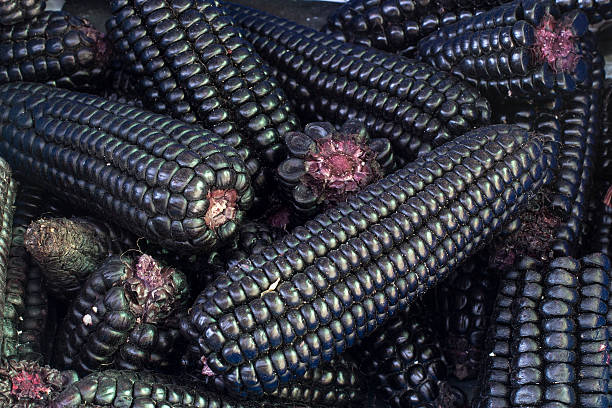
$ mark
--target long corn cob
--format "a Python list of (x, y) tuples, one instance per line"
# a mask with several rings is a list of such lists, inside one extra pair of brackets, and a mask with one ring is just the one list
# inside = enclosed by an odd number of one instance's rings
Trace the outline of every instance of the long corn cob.
[(478, 129), (442, 146), (399, 171), (369, 186), (342, 204), (323, 213), (255, 256), (231, 269), (196, 300), (181, 328), (187, 338), (199, 346), (208, 366), (231, 386), (231, 391), (242, 394), (269, 392), (322, 361), (327, 361), (373, 330), (395, 312), (404, 309), (418, 296), (434, 285), (467, 256), (475, 251), (517, 213), (531, 195), (547, 180), (555, 157), (545, 151), (545, 144), (518, 128), (501, 125)]
[(134, 243), (127, 247), (121, 247), (117, 238), (116, 234), (112, 234), (110, 226), (97, 223), (90, 219), (68, 218), (40, 218), (29, 225), (24, 237), (24, 241), (26, 248), (40, 267), (46, 279), (46, 285), (50, 293), (61, 300), (73, 299), (80, 289), (81, 285), (94, 270), (112, 253), (118, 254), (130, 248), (137, 248)]
[(580, 259), (565, 257), (557, 258), (544, 267), (531, 258), (525, 258), (504, 278), (503, 289), (497, 300), (497, 312), (489, 336), (490, 348), (482, 378), (482, 387), (474, 407), (561, 406), (608, 407), (609, 356), (607, 322), (610, 275), (610, 261), (602, 254), (593, 254)]
[(248, 173), (238, 153), (212, 132), (159, 115), (97, 97), (36, 84), (17, 83), (0, 86), (0, 155), (5, 157), (34, 184), (43, 184), (56, 194), (113, 222), (168, 248), (189, 252), (210, 248), (233, 235), (252, 199)]
[(172, 0), (157, 1), (147, 0), (112, 0), (111, 6), (115, 19), (108, 24), (116, 48), (125, 55), (127, 65), (140, 74), (139, 86), (147, 106), (157, 112), (165, 112), (178, 119), (191, 123), (198, 123), (216, 132), (240, 152), (253, 177), (254, 185), (260, 187), (270, 182), (269, 167), (275, 168), (285, 154), (281, 138), (286, 132), (298, 128), (298, 123), (283, 92), (250, 44), (244, 39), (223, 7), (215, 0), (182, 1)]
[(528, 98), (533, 95), (555, 92), (573, 92), (590, 74), (590, 59), (580, 38), (588, 31), (588, 20), (584, 14), (577, 12), (561, 15), (552, 1), (518, 0), (498, 7), (471, 18), (463, 19), (455, 24), (443, 27), (438, 31), (421, 40), (418, 45), (420, 58), (441, 70), (453, 73), (484, 92), (496, 95)]
[[(14, 205), (16, 195), (17, 185), (12, 175), (11, 169), (6, 161), (0, 158), (0, 317), (5, 316), (7, 304), (11, 302), (10, 296), (12, 289), (12, 283), (9, 279), (10, 257), (10, 253), (12, 237)], [(0, 344), (4, 344), (5, 329), (4, 324), (0, 329)]]
[(89, 22), (61, 11), (49, 11), (43, 13), (34, 20), (0, 28), (0, 83), (23, 81), (42, 82), (66, 88), (94, 88), (100, 86), (101, 75), (109, 59), (110, 47), (103, 34), (94, 29)]
[(276, 75), (289, 96), (293, 98), (298, 111), (310, 121), (329, 121), (338, 126), (352, 118), (365, 123), (371, 138), (386, 138), (391, 141), (396, 155), (410, 160), (419, 152), (425, 152), (477, 126), (488, 123), (490, 114), (488, 103), (473, 89), (453, 77), (440, 72), (427, 65), (395, 55), (337, 41), (332, 37), (292, 22), (246, 7), (228, 4), (228, 8), (239, 25), (245, 29), (246, 36), (260, 54), (276, 71)]
[(221, 407), (228, 408), (317, 408), (321, 405), (316, 405), (270, 400), (266, 400), (258, 402), (239, 402), (204, 390), (196, 384), (190, 383), (181, 379), (148, 372), (139, 372), (112, 370), (93, 373), (70, 385), (49, 403), (48, 408), (79, 408), (83, 407), (110, 408), (132, 407), (137, 408), (145, 407), (150, 408), (174, 407), (179, 408)]
[(433, 312), (430, 313), (440, 339), (441, 348), (448, 362), (450, 373), (460, 380), (477, 378), (484, 357), (485, 341), (499, 282), (498, 270), (488, 267), (488, 259), (482, 254), (471, 258), (448, 279), (440, 284), (432, 294)]
[(464, 406), (466, 397), (447, 383), (447, 366), (443, 356), (441, 346), (433, 329), (433, 319), (419, 308), (412, 308), (397, 315), (378, 331), (375, 332), (355, 348), (355, 356), (359, 358), (361, 370), (372, 389), (387, 406), (394, 408), (404, 408), (421, 407), (428, 403), (443, 407)]
[(86, 374), (108, 366), (133, 369), (166, 367), (179, 332), (166, 324), (187, 302), (188, 291), (186, 279), (183, 273), (172, 268), (163, 267), (148, 255), (142, 255), (138, 258), (111, 256), (88, 278), (71, 307), (57, 337), (55, 358), (57, 366), (74, 369), (80, 374)]
[(29, 20), (36, 17), (44, 11), (46, 4), (45, 0), (0, 0), (0, 25), (9, 26), (25, 20)]
[(45, 353), (46, 335), (48, 320), (48, 307), (46, 289), (39, 269), (31, 260), (24, 247), (23, 239), (27, 224), (44, 210), (43, 192), (35, 188), (21, 186), (17, 195), (13, 220), (12, 239), (8, 263), (6, 301), (2, 323), (4, 337), (0, 347), (0, 356), (4, 358), (8, 357), (20, 359), (39, 360)]
[(341, 40), (360, 44), (392, 52), (399, 52), (410, 55), (415, 51), (417, 42), (422, 38), (435, 31), (441, 26), (452, 24), (462, 18), (468, 17), (479, 9), (484, 9), (501, 4), (504, 0), (472, 1), (394, 0), (351, 0), (340, 7), (329, 18), (324, 31)]

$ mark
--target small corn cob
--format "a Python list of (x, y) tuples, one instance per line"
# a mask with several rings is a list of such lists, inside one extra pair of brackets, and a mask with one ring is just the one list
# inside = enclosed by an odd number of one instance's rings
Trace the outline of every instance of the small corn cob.
[(261, 56), (276, 70), (276, 75), (289, 96), (294, 100), (297, 111), (310, 121), (329, 121), (338, 127), (351, 118), (363, 122), (372, 138), (387, 138), (392, 142), (395, 156), (408, 160), (477, 126), (488, 123), (490, 116), (489, 104), (473, 89), (452, 76), (442, 73), (428, 65), (398, 56), (338, 41), (329, 36), (292, 22), (246, 7), (228, 4), (228, 9)]
[(502, 4), (504, 0), (471, 1), (395, 0), (351, 0), (340, 7), (329, 17), (325, 32), (340, 40), (364, 45), (392, 52), (399, 52), (409, 56), (415, 51), (417, 42), (422, 38), (435, 31), (441, 26), (453, 24), (462, 18), (469, 17), (479, 9), (485, 9)]
[(552, 1), (517, 0), (497, 7), (472, 18), (464, 19), (452, 25), (446, 26), (420, 41), (418, 46), (420, 58), (441, 70), (455, 74), (483, 92), (495, 95), (528, 98), (532, 96), (554, 92), (572, 92), (587, 79), (590, 73), (590, 61), (581, 39), (588, 31), (588, 21), (585, 15), (577, 11), (561, 15)]
[(36, 17), (44, 11), (46, 4), (44, 0), (0, 0), (0, 25), (9, 26), (14, 25), (25, 20), (30, 20)]
[(92, 220), (75, 218), (41, 218), (31, 223), (25, 233), (24, 240), (26, 248), (37, 264), (41, 267), (46, 279), (46, 286), (50, 293), (62, 300), (73, 299), (80, 289), (81, 285), (94, 270), (101, 265), (112, 251), (117, 254), (129, 247), (120, 248), (115, 235), (106, 232), (112, 228), (106, 225), (107, 231), (102, 230), (103, 225), (97, 225)]
[(403, 312), (393, 318), (379, 331), (372, 333), (359, 347), (355, 347), (355, 356), (359, 356), (360, 368), (369, 384), (386, 406), (393, 408), (405, 408), (420, 407), (429, 403), (442, 407), (465, 406), (465, 399), (461, 392), (450, 387), (447, 382), (447, 366), (429, 315), (422, 315), (423, 310), (412, 308)]
[(279, 182), (289, 200), (292, 204), (296, 213), (306, 219), (310, 218), (326, 206), (343, 201), (346, 197), (394, 170), (395, 163), (389, 139), (370, 139), (364, 124), (356, 121), (348, 121), (337, 132), (330, 122), (317, 122), (306, 125), (303, 132), (290, 132), (285, 135), (285, 141), (290, 156), (278, 166), (277, 173)]
[(200, 347), (204, 363), (217, 375), (221, 375), (231, 392), (243, 395), (272, 392), (295, 376), (300, 377), (307, 369), (332, 358), (372, 331), (397, 311), (402, 310), (494, 235), (527, 201), (528, 197), (549, 180), (549, 171), (556, 158), (544, 150), (546, 145), (519, 128), (499, 125), (479, 129), (468, 133), (423, 156), (403, 169), (367, 187), (341, 204), (316, 217), (253, 257), (232, 268), (199, 296), (190, 310), (189, 318), (181, 321), (182, 334)]
[(4, 137), (0, 141), (0, 155), (5, 157), (34, 184), (43, 184), (53, 192), (90, 211), (168, 248), (188, 252), (210, 249), (233, 235), (252, 199), (248, 173), (238, 153), (212, 132), (162, 116), (93, 96), (30, 83), (15, 83), (0, 86), (0, 129)]
[(485, 340), (499, 282), (497, 269), (487, 267), (488, 260), (482, 255), (477, 255), (469, 260), (448, 279), (440, 284), (432, 295), (434, 307), (431, 315), (438, 332), (443, 352), (448, 361), (450, 373), (460, 380), (477, 378), (484, 356)]
[(514, 271), (508, 273), (502, 285), (502, 291), (497, 300), (497, 310), (489, 336), (490, 352), (485, 362), (480, 393), (475, 402), (474, 407), (556, 406), (608, 407), (609, 357), (607, 321), (610, 275), (610, 262), (604, 255), (594, 254), (578, 259), (566, 257), (556, 258), (545, 267), (529, 257), (521, 260)]
[(138, 84), (146, 106), (157, 112), (163, 112), (189, 123), (198, 123), (220, 134), (225, 141), (240, 152), (253, 178), (254, 186), (262, 188), (272, 181), (268, 174), (284, 156), (284, 147), (280, 139), (286, 132), (297, 128), (298, 123), (283, 92), (252, 47), (243, 37), (223, 7), (215, 0), (182, 1), (172, 0), (114, 0), (110, 3), (115, 18), (107, 26), (117, 50), (123, 54), (130, 69), (141, 74)]
[(133, 369), (157, 368), (166, 366), (179, 332), (166, 324), (186, 304), (188, 293), (186, 279), (183, 273), (172, 268), (163, 267), (148, 255), (142, 255), (138, 258), (111, 256), (88, 278), (71, 307), (57, 337), (55, 354), (57, 366), (76, 370), (80, 374), (86, 374), (108, 366)]
[(48, 408), (78, 408), (85, 407), (108, 408), (122, 408), (126, 407), (143, 408), (165, 408), (169, 407), (184, 408), (218, 407), (229, 408), (320, 408), (316, 405), (270, 400), (242, 402), (232, 400), (203, 389), (195, 383), (191, 383), (182, 379), (149, 372), (140, 372), (113, 370), (107, 370), (100, 372), (93, 373), (70, 385), (49, 403)]
[[(9, 275), (10, 261), (10, 253), (12, 237), (14, 205), (16, 195), (17, 185), (12, 175), (11, 169), (8, 164), (4, 159), (0, 158), (0, 318), (6, 315), (5, 307), (10, 306), (11, 301), (10, 297), (12, 290), (12, 282)], [(0, 344), (4, 343), (5, 330), (4, 327), (0, 327)]]
[(43, 13), (34, 20), (0, 28), (0, 83), (24, 81), (41, 82), (65, 88), (94, 88), (100, 85), (101, 75), (109, 58), (110, 48), (103, 34), (94, 29), (89, 22), (61, 11), (49, 11)]
[(259, 222), (247, 222), (242, 224), (237, 235), (237, 241), (235, 247), (228, 251), (224, 255), (225, 261), (229, 267), (233, 266), (242, 260), (256, 254), (259, 254), (276, 239), (282, 235), (281, 230)]
[(23, 408), (46, 408), (51, 400), (58, 396), (64, 388), (78, 380), (77, 374), (72, 371), (67, 371), (61, 372), (48, 366), (42, 366), (33, 362), (11, 359), (7, 360), (3, 360), (0, 366), (0, 404), (2, 407)]

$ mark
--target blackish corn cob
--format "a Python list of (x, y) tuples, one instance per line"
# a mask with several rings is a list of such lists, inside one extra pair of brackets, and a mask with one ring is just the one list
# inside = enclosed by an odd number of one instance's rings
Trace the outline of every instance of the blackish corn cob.
[(348, 195), (353, 194), (362, 188), (394, 170), (396, 165), (389, 140), (384, 138), (370, 139), (364, 123), (356, 121), (347, 121), (337, 132), (330, 122), (316, 122), (306, 125), (303, 132), (290, 132), (285, 135), (285, 141), (290, 156), (278, 166), (277, 173), (279, 184), (298, 216), (308, 219), (332, 204), (344, 201)]
[(475, 127), (488, 123), (490, 116), (489, 104), (473, 89), (452, 76), (442, 73), (428, 65), (398, 56), (335, 40), (330, 36), (289, 21), (246, 7), (228, 4), (227, 7), (261, 56), (276, 70), (276, 75), (287, 93), (295, 102), (297, 110), (309, 121), (329, 121), (338, 127), (351, 118), (363, 122), (372, 138), (386, 138), (391, 141), (396, 157), (408, 160)]
[(44, 0), (0, 0), (0, 25), (9, 26), (14, 25), (20, 22), (30, 20), (36, 17), (44, 11), (46, 4)]
[(103, 34), (94, 29), (89, 22), (61, 11), (49, 11), (43, 13), (34, 20), (0, 28), (0, 83), (26, 81), (47, 83), (61, 87), (78, 89), (99, 87), (101, 76), (109, 59), (110, 47)]
[(608, 20), (612, 18), (612, 2), (609, 0), (555, 0), (556, 5), (564, 12), (578, 9), (587, 15), (591, 24), (599, 23), (603, 20)]
[(139, 84), (146, 106), (158, 112), (163, 112), (189, 123), (198, 123), (220, 134), (225, 141), (240, 152), (253, 178), (254, 187), (263, 187), (271, 182), (269, 171), (285, 156), (281, 138), (286, 132), (298, 128), (298, 123), (282, 90), (252, 47), (242, 36), (225, 10), (216, 0), (183, 1), (173, 0), (156, 1), (150, 0), (112, 0), (111, 6), (115, 19), (107, 24), (115, 47), (126, 56), (126, 63), (131, 66), (131, 70), (140, 74)]
[(246, 259), (255, 254), (259, 254), (275, 240), (282, 235), (281, 230), (267, 225), (260, 222), (247, 222), (242, 224), (237, 235), (237, 240), (235, 246), (224, 254), (224, 257), (228, 267), (234, 266), (242, 260)]
[(181, 328), (185, 336), (200, 347), (205, 363), (231, 387), (231, 391), (240, 394), (259, 394), (272, 391), (322, 361), (328, 361), (354, 343), (356, 338), (364, 337), (397, 311), (402, 310), (441, 279), (500, 230), (547, 180), (555, 158), (545, 150), (546, 143), (518, 128), (498, 125), (472, 131), (423, 156), (403, 169), (367, 187), (341, 204), (316, 217), (250, 259), (231, 269), (196, 300)]
[(50, 400), (54, 399), (64, 388), (78, 380), (76, 373), (72, 371), (67, 371), (61, 372), (48, 366), (43, 366), (34, 362), (9, 359), (3, 360), (0, 364), (0, 404), (2, 407), (21, 408), (47, 408)]
[(508, 273), (503, 282), (503, 293), (498, 296), (497, 303), (498, 309), (489, 335), (490, 352), (484, 365), (483, 382), (479, 397), (475, 401), (474, 407), (556, 406), (608, 407), (609, 358), (607, 322), (610, 276), (610, 262), (604, 255), (595, 254), (579, 259), (565, 257), (557, 258), (544, 267), (531, 258), (526, 258), (517, 264), (517, 269)]
[(3, 137), (0, 141), (0, 154), (5, 157), (34, 184), (42, 184), (56, 194), (79, 206), (168, 248), (185, 252), (194, 252), (211, 248), (233, 235), (252, 199), (248, 173), (238, 153), (215, 134), (202, 128), (98, 97), (29, 83), (17, 83), (0, 86), (0, 128)]
[(448, 361), (449, 372), (460, 380), (477, 378), (484, 357), (485, 341), (488, 327), (498, 289), (499, 278), (497, 270), (488, 267), (488, 259), (484, 256), (476, 255), (469, 260), (448, 279), (440, 284), (432, 294), (435, 307), (431, 313), (432, 320), (435, 324), (443, 352)]
[(356, 43), (392, 52), (400, 52), (404, 54), (412, 54), (415, 50), (417, 42), (422, 38), (435, 31), (441, 26), (452, 24), (462, 18), (469, 17), (479, 9), (486, 9), (502, 4), (503, 0), (472, 1), (406, 0), (352, 0), (340, 7), (329, 17), (325, 32), (331, 34), (336, 38), (349, 42)]
[[(4, 159), (0, 158), (0, 317), (5, 316), (6, 312), (5, 307), (10, 307), (12, 287), (12, 283), (9, 276), (11, 243), (12, 239), (14, 204), (16, 197), (17, 184), (14, 180), (10, 166)], [(0, 327), (0, 344), (4, 343), (5, 332), (4, 327)]]
[(20, 186), (15, 203), (15, 210), (13, 220), (12, 239), (8, 262), (7, 279), (6, 303), (2, 320), (3, 340), (0, 344), (0, 356), (31, 360), (40, 360), (43, 355), (47, 338), (46, 334), (48, 322), (48, 306), (46, 290), (40, 270), (31, 260), (25, 249), (23, 240), (25, 231), (30, 221), (44, 211), (43, 192), (30, 186)]
[(179, 332), (168, 325), (168, 321), (187, 303), (188, 291), (186, 279), (183, 273), (172, 268), (163, 267), (147, 254), (136, 258), (128, 256), (111, 256), (88, 278), (69, 310), (57, 337), (55, 356), (57, 366), (76, 370), (80, 374), (86, 374), (110, 366), (130, 369), (159, 368), (170, 365), (169, 358)]
[[(100, 266), (111, 253), (119, 254), (123, 250), (129, 249), (129, 247), (116, 248), (120, 243), (110, 234), (100, 228), (93, 222), (86, 219), (72, 218), (40, 218), (29, 225), (24, 238), (26, 248), (36, 262), (42, 269), (46, 282), (46, 286), (50, 293), (62, 300), (73, 299), (78, 293), (82, 284), (92, 272)], [(135, 244), (130, 248), (136, 248)]]
[(164, 408), (168, 407), (185, 408), (195, 407), (200, 408), (206, 407), (241, 408), (317, 408), (322, 406), (273, 400), (241, 402), (232, 400), (203, 389), (196, 384), (173, 377), (147, 372), (139, 372), (112, 370), (105, 371), (93, 373), (70, 385), (60, 394), (49, 403), (48, 408), (79, 408), (83, 407), (110, 408), (122, 408), (127, 406), (135, 408)]
[(437, 335), (433, 329), (433, 322), (430, 315), (418, 308), (412, 308), (394, 317), (379, 330), (371, 334), (354, 352), (360, 363), (359, 367), (367, 383), (388, 408), (406, 408), (421, 407), (426, 404), (430, 403), (440, 407), (462, 407), (461, 399), (455, 400), (454, 392), (461, 396), (447, 384), (447, 367)]
[(445, 27), (421, 40), (418, 45), (420, 58), (439, 69), (456, 75), (487, 94), (525, 98), (541, 94), (547, 95), (551, 92), (572, 92), (589, 77), (591, 61), (580, 38), (588, 31), (588, 20), (584, 14), (577, 12), (561, 15), (552, 1), (517, 0), (500, 6), (476, 16)]

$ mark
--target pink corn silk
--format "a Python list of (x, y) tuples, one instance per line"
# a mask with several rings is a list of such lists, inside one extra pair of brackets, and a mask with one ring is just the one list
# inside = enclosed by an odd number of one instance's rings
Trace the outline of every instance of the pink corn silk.
[(41, 375), (37, 372), (29, 373), (24, 370), (20, 370), (11, 380), (11, 394), (15, 395), (19, 399), (43, 399), (51, 390), (50, 386), (45, 385), (45, 382)]
[(562, 22), (557, 21), (554, 17), (548, 14), (544, 16), (541, 24), (535, 29), (535, 42), (533, 48), (536, 58), (540, 62), (546, 62), (554, 71), (573, 72), (580, 58), (577, 53), (575, 41), (575, 36), (571, 28)]

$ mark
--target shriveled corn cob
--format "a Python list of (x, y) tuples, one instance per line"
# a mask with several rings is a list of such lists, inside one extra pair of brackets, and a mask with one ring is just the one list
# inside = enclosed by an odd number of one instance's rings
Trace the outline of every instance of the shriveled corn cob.
[(129, 256), (113, 256), (108, 258), (87, 280), (70, 308), (57, 337), (55, 356), (57, 366), (76, 370), (80, 374), (87, 374), (105, 367), (113, 366), (132, 369), (161, 368), (169, 365), (169, 359), (179, 332), (166, 324), (186, 304), (188, 293), (186, 278), (183, 273), (169, 267), (163, 267), (148, 255), (142, 255), (137, 258)]
[(0, 83), (23, 81), (42, 82), (66, 88), (94, 88), (100, 86), (101, 75), (109, 59), (110, 45), (101, 33), (92, 27), (89, 22), (61, 11), (48, 11), (43, 13), (34, 20), (0, 28)]
[(365, 123), (371, 138), (386, 138), (391, 141), (396, 155), (405, 159), (411, 159), (419, 152), (425, 152), (475, 127), (488, 123), (490, 116), (489, 104), (473, 89), (452, 76), (442, 73), (428, 65), (391, 54), (337, 41), (332, 37), (284, 19), (242, 6), (228, 4), (227, 7), (261, 56), (276, 70), (276, 75), (289, 96), (294, 99), (298, 112), (310, 121), (329, 121), (338, 127), (351, 118)]
[(324, 31), (341, 40), (364, 45), (392, 52), (399, 52), (410, 55), (414, 52), (418, 41), (422, 38), (435, 31), (441, 26), (452, 24), (462, 18), (468, 17), (480, 9), (485, 10), (503, 3), (503, 0), (473, 1), (393, 0), (351, 0), (340, 7), (329, 18)]
[(262, 187), (271, 182), (269, 171), (285, 156), (281, 138), (286, 132), (298, 128), (298, 123), (282, 90), (252, 47), (243, 37), (221, 4), (214, 0), (181, 1), (173, 0), (156, 1), (148, 0), (112, 0), (111, 6), (115, 19), (108, 24), (116, 48), (125, 55), (127, 65), (140, 75), (139, 84), (146, 106), (158, 112), (163, 112), (189, 123), (198, 123), (220, 134), (225, 141), (240, 152), (253, 178), (254, 186)]
[(45, 0), (0, 0), (0, 25), (8, 26), (13, 25), (22, 21), (27, 21), (36, 17), (44, 11), (46, 4)]
[(117, 235), (112, 233), (112, 229), (101, 222), (97, 223), (90, 219), (80, 218), (40, 218), (29, 225), (24, 237), (24, 241), (26, 248), (37, 264), (41, 267), (46, 279), (46, 285), (50, 293), (61, 300), (73, 299), (80, 290), (80, 286), (95, 269), (113, 252), (117, 254), (130, 248), (136, 248), (136, 244), (126, 247), (121, 247)]
[(205, 363), (227, 383), (232, 392), (243, 394), (270, 392), (322, 361), (328, 361), (354, 343), (355, 339), (367, 335), (394, 313), (405, 308), (420, 295), (447, 275), (450, 270), (481, 246), (514, 217), (527, 200), (550, 176), (549, 172), (555, 158), (544, 150), (546, 143), (518, 128), (499, 125), (471, 131), (422, 157), (404, 168), (369, 186), (343, 203), (316, 217), (253, 257), (231, 269), (196, 300), (181, 328), (185, 336), (200, 347)]
[(433, 329), (432, 317), (419, 308), (412, 308), (392, 318), (387, 324), (364, 340), (362, 344), (355, 347), (355, 356), (359, 358), (360, 368), (371, 388), (386, 406), (394, 408), (421, 407), (429, 403), (435, 406), (453, 407), (465, 405), (465, 398), (460, 391), (447, 384), (447, 367), (437, 335)]
[[(12, 287), (12, 281), (9, 274), (10, 262), (10, 254), (12, 238), (14, 205), (16, 196), (17, 184), (13, 177), (11, 170), (8, 163), (4, 159), (0, 158), (0, 318), (6, 315), (5, 307), (10, 307)], [(5, 329), (4, 324), (0, 329), (0, 344), (4, 344)]]
[(29, 83), (15, 83), (0, 86), (0, 130), (3, 136), (0, 142), (0, 155), (5, 157), (34, 184), (41, 184), (73, 203), (168, 248), (189, 253), (211, 248), (233, 235), (252, 199), (252, 192), (247, 171), (238, 153), (215, 134), (202, 128), (98, 97)]
[(153, 408), (172, 407), (183, 408), (198, 407), (251, 408), (317, 408), (321, 405), (315, 405), (273, 400), (239, 402), (203, 389), (196, 384), (177, 378), (149, 372), (141, 372), (110, 370), (93, 373), (70, 385), (49, 403), (48, 408), (79, 408), (83, 407), (110, 408), (117, 408), (129, 406), (136, 408)]
[(573, 12), (561, 15), (552, 0), (546, 1), (517, 0), (492, 9), (472, 18), (464, 19), (452, 25), (446, 26), (420, 41), (418, 46), (420, 58), (441, 70), (453, 73), (484, 92), (496, 95), (526, 98), (541, 94), (547, 95), (551, 92), (572, 92), (589, 77), (591, 62), (581, 38), (588, 30), (588, 19), (581, 12)]
[(482, 389), (474, 407), (561, 406), (608, 407), (609, 355), (607, 321), (610, 275), (610, 262), (603, 254), (594, 254), (578, 259), (564, 257), (556, 258), (547, 265), (541, 265), (531, 258), (525, 258), (504, 278), (503, 289), (497, 300), (498, 309), (489, 335), (490, 353), (484, 366)]

